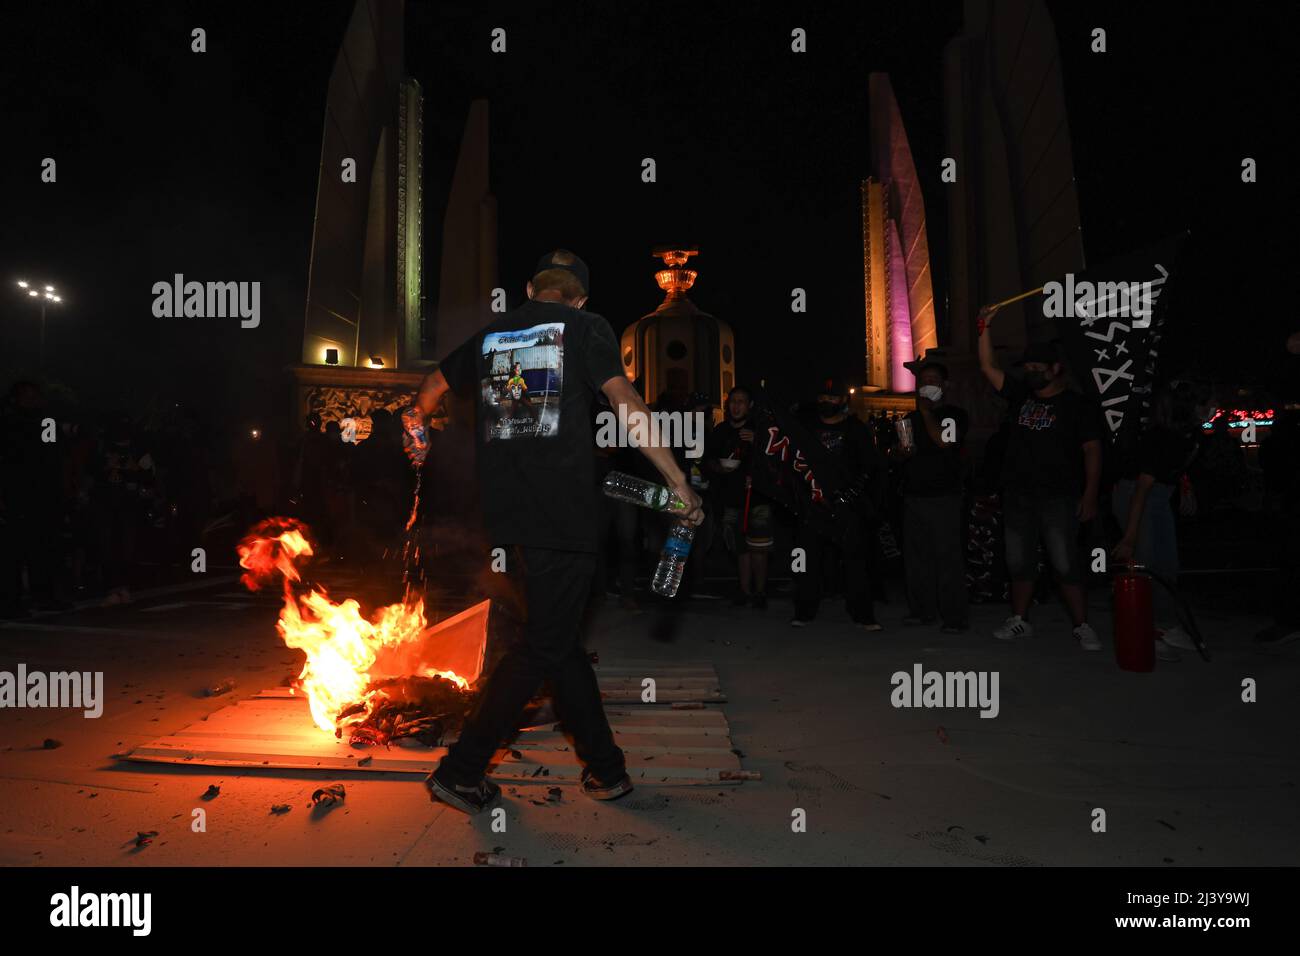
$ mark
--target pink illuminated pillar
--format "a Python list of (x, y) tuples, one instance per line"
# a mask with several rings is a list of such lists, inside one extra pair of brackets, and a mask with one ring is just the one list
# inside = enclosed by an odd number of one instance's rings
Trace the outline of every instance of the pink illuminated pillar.
[(890, 390), (896, 392), (909, 392), (915, 389), (915, 376), (902, 364), (914, 359), (907, 273), (898, 228), (891, 218), (887, 223), (889, 258), (888, 266), (890, 374)]

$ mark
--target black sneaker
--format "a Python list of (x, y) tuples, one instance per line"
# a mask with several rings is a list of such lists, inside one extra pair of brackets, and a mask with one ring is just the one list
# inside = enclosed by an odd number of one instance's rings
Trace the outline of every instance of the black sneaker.
[(486, 810), (499, 798), (501, 791), (499, 787), (484, 776), (477, 785), (468, 787), (451, 783), (439, 767), (425, 779), (425, 785), (433, 800), (440, 800), (468, 814), (474, 815)]
[(742, 591), (738, 591), (732, 598), (732, 605), (735, 607), (743, 607), (748, 605), (751, 599), (751, 595)]
[(768, 604), (766, 593), (760, 592), (753, 595), (751, 605), (753, 608), (762, 610), (767, 608)]
[(594, 800), (609, 801), (615, 800), (631, 792), (634, 788), (629, 776), (624, 772), (621, 778), (610, 784), (601, 783), (588, 769), (584, 767), (580, 779), (582, 792)]
[(944, 623), (940, 629), (941, 633), (946, 634), (961, 634), (967, 632), (969, 628), (965, 622), (956, 624)]

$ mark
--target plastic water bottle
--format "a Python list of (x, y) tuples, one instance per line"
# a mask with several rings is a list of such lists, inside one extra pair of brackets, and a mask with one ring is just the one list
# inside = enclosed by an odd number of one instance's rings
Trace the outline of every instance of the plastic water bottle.
[(651, 588), (654, 593), (669, 598), (674, 597), (677, 593), (692, 546), (695, 533), (695, 527), (682, 523), (676, 523), (670, 530), (661, 553), (660, 560), (653, 577)]
[(606, 478), (603, 485), (604, 494), (612, 498), (657, 511), (685, 511), (686, 504), (667, 487), (618, 471), (611, 471)]

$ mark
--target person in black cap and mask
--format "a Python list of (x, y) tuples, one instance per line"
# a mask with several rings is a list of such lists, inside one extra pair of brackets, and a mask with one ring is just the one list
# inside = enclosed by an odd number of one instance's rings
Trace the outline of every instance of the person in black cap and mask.
[(838, 558), (841, 566), (846, 608), (853, 622), (869, 632), (883, 629), (875, 618), (870, 573), (871, 539), (875, 531), (869, 526), (871, 515), (880, 515), (887, 479), (885, 463), (865, 425), (848, 411), (848, 390), (841, 380), (825, 379), (811, 414), (803, 413), (803, 424), (820, 442), (837, 465), (846, 484), (865, 483), (866, 489), (861, 499), (866, 513), (858, 515), (857, 523), (838, 545), (806, 515), (801, 516), (796, 532), (795, 545), (805, 550), (806, 568), (796, 578), (794, 627), (804, 627), (815, 618), (830, 572), (831, 558)]
[(1056, 342), (1030, 344), (1018, 364), (1025, 370), (1023, 380), (1006, 375), (997, 365), (988, 328), (998, 308), (986, 306), (978, 315), (980, 369), (1009, 406), (1009, 429), (1001, 471), (1006, 559), (1011, 580), (1012, 615), (993, 634), (1002, 641), (1033, 635), (1026, 617), (1037, 578), (1038, 542), (1042, 538), (1070, 614), (1075, 638), (1084, 650), (1100, 650), (1100, 640), (1086, 620), (1083, 561), (1078, 541), (1079, 524), (1096, 518), (1101, 466), (1101, 423), (1097, 407), (1068, 387), (1067, 374)]
[[(522, 575), (528, 615), (522, 642), (509, 650), (494, 668), (458, 738), (425, 783), (432, 796), (468, 813), (479, 813), (498, 799), (501, 789), (484, 776), (489, 762), (545, 679), (553, 682), (555, 709), (584, 766), (580, 785), (587, 796), (608, 801), (633, 789), (603, 709), (596, 678), (578, 632), (598, 557), (594, 442), (591, 428), (593, 395), (602, 391), (617, 414), (649, 416), (649, 411), (625, 376), (613, 331), (603, 317), (584, 311), (590, 287), (587, 266), (573, 253), (560, 249), (543, 257), (527, 287), (529, 302), (505, 314), (454, 351), (424, 380), (411, 408), (403, 413), (408, 457), (419, 468), (428, 449), (426, 427), (448, 390), (485, 400), (484, 382), (516, 374), (531, 378), (528, 420), (492, 419), (480, 405), (476, 419), (477, 460), (485, 521), (493, 547), (508, 546), (507, 570)], [(703, 519), (700, 500), (668, 447), (640, 448), (685, 506), (682, 518), (696, 526)]]
[(948, 378), (947, 367), (934, 358), (928, 357), (906, 364), (916, 377), (918, 409), (905, 417), (910, 424), (910, 441), (897, 446), (894, 453), (902, 462), (903, 544), (908, 610), (904, 625), (932, 624), (938, 611), (944, 633), (959, 633), (967, 628), (967, 590), (965, 576), (962, 449), (969, 420), (964, 410), (944, 400)]

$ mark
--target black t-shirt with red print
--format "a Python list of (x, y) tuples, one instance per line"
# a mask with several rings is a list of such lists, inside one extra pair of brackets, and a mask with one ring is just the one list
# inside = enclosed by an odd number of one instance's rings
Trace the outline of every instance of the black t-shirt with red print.
[(1004, 492), (1042, 496), (1077, 496), (1083, 491), (1085, 477), (1082, 447), (1086, 442), (1102, 439), (1103, 429), (1099, 409), (1081, 394), (1068, 389), (1050, 397), (1037, 397), (1022, 380), (1007, 375), (999, 395), (1008, 402), (1009, 427), (1001, 473), (1001, 484)]

